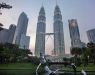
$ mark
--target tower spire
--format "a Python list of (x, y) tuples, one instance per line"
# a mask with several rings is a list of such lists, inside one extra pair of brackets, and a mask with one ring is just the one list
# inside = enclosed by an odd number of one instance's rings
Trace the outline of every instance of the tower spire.
[(56, 1), (56, 7), (58, 5), (57, 0)]
[(44, 0), (42, 2), (42, 6), (43, 8), (43, 4)]

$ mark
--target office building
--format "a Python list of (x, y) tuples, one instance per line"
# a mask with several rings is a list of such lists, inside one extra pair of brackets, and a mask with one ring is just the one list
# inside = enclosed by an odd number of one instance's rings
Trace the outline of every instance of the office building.
[(37, 26), (36, 33), (36, 37), (35, 50), (35, 56), (39, 57), (40, 56), (40, 52), (41, 53), (45, 54), (45, 39), (46, 25), (46, 20), (44, 7), (42, 6), (39, 13)]
[(16, 28), (16, 25), (12, 24), (11, 24), (9, 28), (9, 32), (10, 30), (9, 35), (8, 43), (13, 43), (14, 36)]
[(30, 37), (23, 34), (21, 36), (20, 44), (19, 48), (24, 49), (29, 49)]
[(28, 19), (27, 15), (23, 12), (22, 12), (19, 17), (18, 22), (15, 33), (13, 43), (19, 45), (20, 43), (21, 35), (24, 34), (26, 35), (28, 23)]
[(70, 19), (72, 20), (68, 20), (69, 24), (69, 29), (71, 41), (71, 48), (76, 47), (81, 48), (81, 43), (79, 30), (77, 20), (75, 19)]
[(4, 29), (0, 31), (0, 43), (4, 44), (7, 43), (8, 43), (9, 35), (10, 31), (8, 29)]
[(95, 29), (90, 29), (92, 30), (88, 30), (87, 33), (88, 41), (94, 43), (95, 43)]
[(56, 5), (54, 12), (54, 22), (53, 26), (54, 32), (54, 54), (57, 56), (61, 56), (65, 54), (65, 50), (64, 39), (63, 26), (62, 17), (60, 9), (58, 5)]

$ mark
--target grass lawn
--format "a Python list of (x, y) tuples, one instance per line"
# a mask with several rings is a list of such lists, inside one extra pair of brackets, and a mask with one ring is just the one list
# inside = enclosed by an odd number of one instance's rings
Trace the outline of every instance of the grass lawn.
[(8, 64), (0, 64), (0, 75), (35, 75), (35, 73), (37, 65), (35, 65), (31, 63), (12, 63)]
[[(36, 70), (37, 65), (35, 65), (31, 63), (12, 63), (8, 64), (0, 64), (0, 70), (3, 69), (4, 70), (5, 69), (9, 70), (14, 69), (15, 70), (16, 69), (20, 70), (20, 69), (24, 70), (25, 69)], [(84, 68), (82, 64), (80, 67), (77, 67), (77, 71), (81, 71), (83, 69), (86, 71), (95, 71), (95, 65), (91, 64), (88, 65), (85, 67)], [(70, 71), (74, 69), (70, 68), (64, 67), (63, 70), (70, 70)]]
[[(31, 63), (12, 63), (8, 64), (0, 64), (0, 75), (3, 75), (1, 74), (6, 75), (35, 75), (35, 70), (36, 72), (37, 65), (35, 65)], [(79, 67), (77, 67), (77, 71), (81, 71), (83, 69), (86, 71), (91, 71), (95, 72), (95, 65), (91, 64), (87, 65), (89, 66), (83, 67), (83, 65), (82, 65)], [(73, 69), (72, 68), (64, 67), (63, 66), (63, 70), (70, 71), (74, 72), (73, 71)], [(43, 71), (41, 67), (39, 70), (40, 73)]]
[[(85, 68), (82, 64), (80, 67), (77, 67), (77, 71), (81, 71), (82, 69), (86, 71), (94, 71), (95, 73), (95, 65), (91, 64), (87, 65)], [(72, 68), (64, 67), (63, 70), (72, 71), (74, 70)]]
[(91, 64), (88, 64), (85, 68), (82, 64), (80, 67), (77, 67), (77, 71), (78, 69), (79, 71), (83, 69), (86, 71), (94, 71), (95, 73), (95, 65), (94, 65), (90, 63)]
[[(35, 75), (36, 69), (37, 67), (38, 66), (31, 63), (11, 63), (9, 64), (0, 64), (0, 75)], [(41, 66), (38, 71), (38, 73), (42, 73), (43, 71)]]
[[(35, 73), (37, 65), (35, 65), (31, 63), (13, 63), (9, 64), (0, 64), (0, 75), (35, 75)], [(95, 65), (91, 64), (90, 63), (87, 67), (83, 67), (83, 65), (82, 65), (79, 67), (77, 67), (77, 71), (81, 71), (83, 69), (86, 71), (94, 71), (95, 72)], [(73, 69), (71, 68), (63, 67), (63, 70), (67, 70), (67, 72), (70, 71), (74, 72), (73, 71)], [(41, 73), (42, 71), (42, 69), (41, 67), (39, 72)], [(39, 74), (41, 75), (43, 74)], [(95, 74), (95, 73), (94, 73), (94, 74)]]
[(0, 69), (36, 69), (37, 65), (31, 64), (33, 63), (11, 63), (9, 64), (0, 64)]

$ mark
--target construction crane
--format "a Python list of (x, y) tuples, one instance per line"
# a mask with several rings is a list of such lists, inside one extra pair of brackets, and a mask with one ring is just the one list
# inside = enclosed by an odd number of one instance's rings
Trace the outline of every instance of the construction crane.
[[(9, 9), (13, 7), (5, 3), (0, 3), (0, 10), (6, 8), (4, 9)], [(2, 15), (1, 11), (0, 14)]]

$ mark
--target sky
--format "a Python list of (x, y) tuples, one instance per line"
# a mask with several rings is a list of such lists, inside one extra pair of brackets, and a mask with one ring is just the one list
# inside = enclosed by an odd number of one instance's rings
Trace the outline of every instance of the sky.
[[(46, 17), (46, 32), (49, 33), (53, 32), (53, 21), (54, 11), (56, 4), (56, 0), (0, 0), (0, 4), (2, 2), (7, 2), (5, 3), (9, 4), (13, 6), (13, 8), (9, 10), (5, 9), (1, 10), (0, 11), (4, 14), (0, 15), (0, 23), (4, 24), (3, 28), (9, 28), (10, 24), (14, 24), (17, 25), (19, 15), (21, 14), (19, 13), (25, 12), (27, 15), (29, 19), (28, 27), (27, 31), (27, 35), (31, 37), (30, 44), (30, 48), (33, 53), (34, 53), (35, 47), (36, 30), (38, 17), (41, 6), (43, 5), (45, 9)], [(81, 41), (87, 43), (88, 41), (86, 33), (87, 30), (95, 28), (95, 0), (57, 0), (57, 4), (59, 5), (61, 12), (63, 20), (62, 19), (63, 23), (64, 34), (65, 46), (65, 51), (66, 53), (70, 53), (70, 47), (71, 45), (69, 32), (68, 21), (70, 19), (77, 19), (78, 24), (79, 28), (80, 35), (81, 37)], [(51, 38), (49, 38), (47, 42), (46, 40), (46, 54), (49, 54), (50, 55), (54, 45), (53, 44), (53, 37)]]

